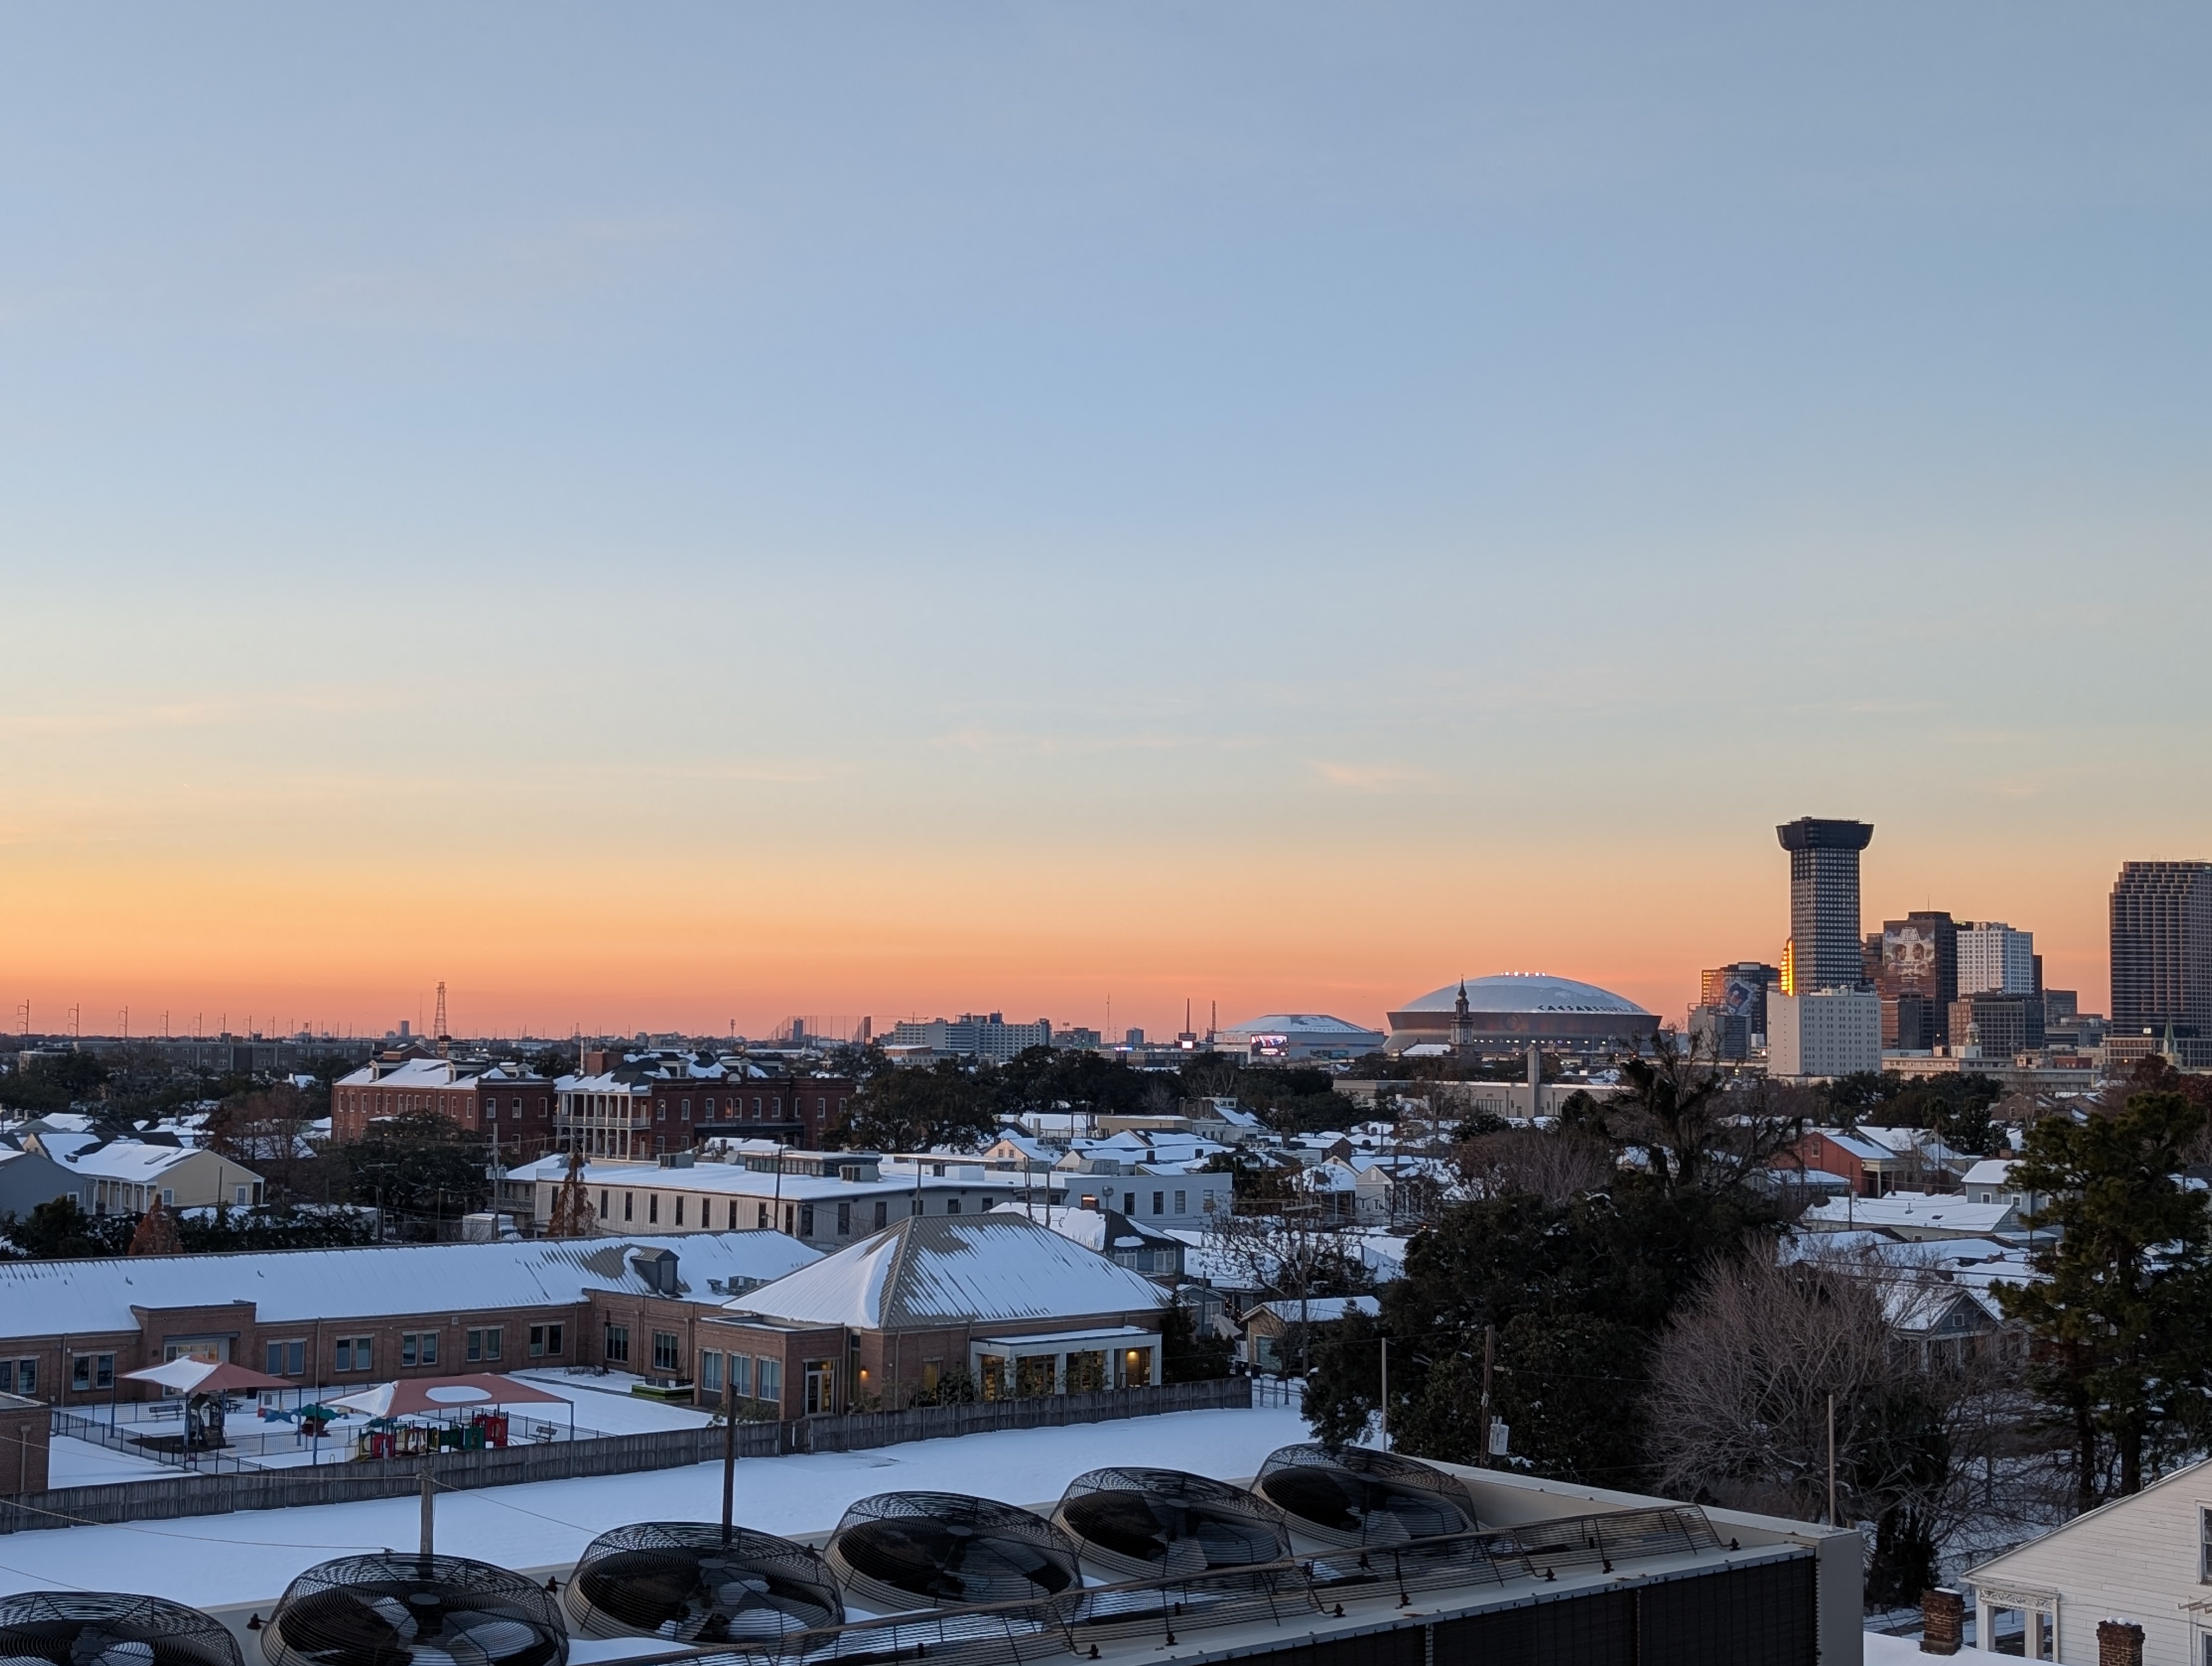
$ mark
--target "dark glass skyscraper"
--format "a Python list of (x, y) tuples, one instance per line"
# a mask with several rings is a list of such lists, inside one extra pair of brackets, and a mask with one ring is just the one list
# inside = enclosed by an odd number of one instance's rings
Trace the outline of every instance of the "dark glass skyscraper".
[(2212, 1061), (2212, 863), (2198, 861), (2130, 861), (2124, 863), (2111, 895), (2111, 1028), (2115, 1036), (2138, 1035), (2148, 1029), (2162, 1037), (2171, 1025), (2182, 1063), (2197, 1066)]
[(1792, 985), (1799, 994), (1827, 988), (1858, 988), (1865, 982), (1861, 929), (1859, 854), (1870, 842), (1874, 828), (1861, 822), (1807, 818), (1777, 827), (1779, 842), (1790, 854)]

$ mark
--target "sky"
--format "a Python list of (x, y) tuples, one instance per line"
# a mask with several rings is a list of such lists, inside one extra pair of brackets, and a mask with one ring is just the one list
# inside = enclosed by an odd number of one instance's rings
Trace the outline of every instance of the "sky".
[(1778, 957), (1788, 920), (1778, 823), (1808, 814), (1867, 819), (1866, 921), (1930, 905), (2034, 930), (2050, 982), (2106, 1006), (2105, 898), (2123, 859), (2209, 856), (2212, 438), (2212, 15), (2187, 6), (1297, 6), (584, 7), (537, 3), (337, 14), (273, 6), (15, 9), (0, 19), (0, 994), (39, 1031), (279, 1028), (384, 1032), (447, 982), (455, 1033), (766, 1030), (789, 1015), (981, 1012), (1157, 1031), (1291, 1009), (1364, 1019), (1459, 976), (1536, 969), (1595, 981), (1679, 1020), (1703, 964)]

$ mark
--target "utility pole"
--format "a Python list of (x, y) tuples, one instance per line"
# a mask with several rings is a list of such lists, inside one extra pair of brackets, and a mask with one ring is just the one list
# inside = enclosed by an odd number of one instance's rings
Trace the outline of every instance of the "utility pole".
[(420, 1476), (420, 1554), (426, 1560), (434, 1554), (434, 1484), (430, 1461), (426, 1456)]
[(1833, 1528), (1838, 1522), (1836, 1479), (1835, 1395), (1831, 1392), (1826, 1398), (1827, 1469), (1827, 1524)]
[(1486, 1324), (1485, 1328), (1480, 1404), (1480, 1436), (1477, 1465), (1483, 1468), (1490, 1467), (1491, 1435), (1492, 1421), (1492, 1380), (1494, 1357), (1495, 1326)]
[(1382, 1449), (1386, 1451), (1389, 1450), (1389, 1411), (1388, 1339), (1387, 1335), (1380, 1340), (1380, 1364), (1381, 1383), (1380, 1400), (1381, 1439)]
[(736, 1426), (732, 1391), (726, 1360), (721, 1406), (725, 1426), (721, 1520), (721, 1542), (726, 1546), (731, 1542), (733, 1534), (734, 1479), (737, 1450)]

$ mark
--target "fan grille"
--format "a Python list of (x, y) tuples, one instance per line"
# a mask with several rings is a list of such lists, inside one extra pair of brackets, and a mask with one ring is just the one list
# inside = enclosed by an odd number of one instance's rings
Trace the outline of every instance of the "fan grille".
[(1325, 1543), (1374, 1547), (1473, 1531), (1478, 1524), (1471, 1495), (1462, 1481), (1431, 1466), (1395, 1454), (1309, 1444), (1280, 1448), (1266, 1460), (1255, 1483), (1255, 1492), (1285, 1511), (1300, 1533)]
[(562, 1666), (568, 1653), (568, 1637), (553, 1599), (535, 1583), (519, 1574), (465, 1558), (386, 1554), (339, 1559), (309, 1569), (288, 1587), (260, 1640), (269, 1666)]
[(840, 1623), (844, 1616), (839, 1593), (817, 1552), (774, 1535), (738, 1528), (726, 1545), (718, 1525), (691, 1523), (647, 1523), (628, 1525), (599, 1536), (583, 1553), (564, 1594), (565, 1608), (575, 1630), (592, 1637), (658, 1636), (684, 1642), (721, 1643), (781, 1637), (788, 1632)]
[(1207, 1477), (1168, 1469), (1114, 1468), (1091, 1471), (1069, 1484), (1053, 1519), (1078, 1542), (1085, 1563), (1115, 1578), (1182, 1578), (1278, 1561), (1291, 1554), (1281, 1511), (1249, 1492)]
[(826, 1560), (855, 1602), (888, 1614), (919, 1608), (1012, 1602), (1050, 1597), (1079, 1584), (1074, 1547), (1052, 1523), (1014, 1506), (965, 1495), (912, 1492), (878, 1495), (851, 1505), (831, 1538)]
[(138, 1595), (86, 1592), (31, 1592), (0, 1598), (0, 1658), (14, 1661), (47, 1661), (57, 1666), (243, 1666), (236, 1639), (218, 1621), (200, 1611), (162, 1599)]

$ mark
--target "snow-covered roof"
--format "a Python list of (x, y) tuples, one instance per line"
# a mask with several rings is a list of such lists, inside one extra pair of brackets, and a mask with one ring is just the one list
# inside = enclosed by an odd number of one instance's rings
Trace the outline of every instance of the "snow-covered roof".
[(2007, 1185), (2016, 1159), (1988, 1157), (1975, 1164), (1964, 1176), (1964, 1184), (1996, 1187)]
[(1054, 1320), (1157, 1309), (1168, 1298), (1152, 1282), (1018, 1213), (994, 1212), (974, 1216), (928, 1216), (911, 1218), (726, 1304), (732, 1314), (867, 1329)]
[(820, 1253), (773, 1231), (661, 1237), (603, 1237), (95, 1259), (0, 1262), (0, 1331), (20, 1336), (139, 1329), (132, 1310), (254, 1302), (261, 1322), (362, 1318), (439, 1311), (574, 1304), (589, 1290), (650, 1293), (629, 1262), (635, 1249), (664, 1249), (678, 1254), (680, 1280), (696, 1299), (720, 1300), (708, 1292), (708, 1279), (772, 1281), (817, 1259)]
[(1119, 1212), (1070, 1206), (1031, 1205), (1010, 1201), (995, 1205), (990, 1213), (1018, 1214), (1032, 1219), (1076, 1243), (1101, 1255), (1170, 1242), (1168, 1237)]
[(1831, 1128), (1813, 1130), (1843, 1151), (1863, 1163), (1890, 1163), (1899, 1159), (1899, 1152), (1890, 1146), (1864, 1133)]
[(1338, 1321), (1354, 1312), (1368, 1317), (1379, 1316), (1379, 1299), (1372, 1295), (1307, 1298), (1303, 1303), (1294, 1299), (1284, 1299), (1259, 1304), (1250, 1310), (1251, 1314), (1267, 1313), (1285, 1322), (1326, 1323)]
[(1904, 1230), (1939, 1231), (1955, 1235), (1981, 1235), (2011, 1230), (2018, 1225), (2019, 1216), (2012, 1205), (2002, 1202), (1974, 1203), (1958, 1195), (1898, 1191), (1879, 1198), (1842, 1197), (1826, 1200), (1806, 1209), (1800, 1223), (1808, 1227), (1887, 1227)]
[[(71, 1152), (64, 1160), (71, 1170), (82, 1174), (139, 1184), (151, 1183), (169, 1170), (199, 1154), (196, 1147), (175, 1145), (116, 1141), (107, 1145)], [(232, 1164), (246, 1173), (242, 1165)]]
[[(655, 1163), (605, 1161), (586, 1164), (582, 1171), (585, 1183), (594, 1188), (681, 1191), (796, 1201), (817, 1201), (881, 1196), (887, 1190), (914, 1189), (917, 1178), (911, 1165), (901, 1166), (887, 1160), (880, 1163), (878, 1181), (848, 1181), (838, 1177), (752, 1169), (732, 1162), (696, 1162), (687, 1167), (663, 1167)], [(933, 1191), (951, 1188), (1019, 1195), (1039, 1185), (1039, 1177), (1015, 1170), (987, 1169), (979, 1164), (946, 1162), (942, 1177), (925, 1170), (919, 1180)], [(567, 1177), (569, 1159), (566, 1153), (553, 1153), (508, 1170), (509, 1182), (558, 1183)]]

